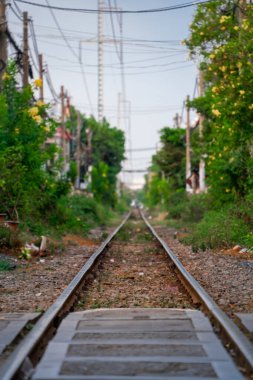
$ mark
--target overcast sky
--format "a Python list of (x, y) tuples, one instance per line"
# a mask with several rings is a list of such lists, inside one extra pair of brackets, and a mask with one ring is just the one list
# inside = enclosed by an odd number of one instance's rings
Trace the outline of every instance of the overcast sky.
[[(133, 149), (133, 153), (127, 152), (128, 159), (124, 164), (124, 169), (146, 169), (155, 150), (134, 151), (138, 149), (157, 148), (159, 141), (159, 130), (165, 126), (172, 126), (176, 112), (181, 115), (183, 103), (187, 94), (193, 96), (197, 73), (196, 65), (189, 60), (187, 50), (180, 42), (188, 36), (188, 29), (194, 13), (195, 6), (187, 8), (159, 13), (133, 14), (124, 14), (122, 18), (123, 24), (123, 36), (124, 78), (126, 99), (124, 112), (121, 100), (121, 119), (118, 119), (119, 93), (123, 92), (120, 60), (118, 56), (120, 51), (120, 42), (119, 15), (113, 14), (111, 19), (109, 14), (103, 15), (104, 53), (103, 57), (104, 69), (103, 93), (104, 115), (112, 126), (117, 126), (125, 131), (127, 139), (126, 148)], [(49, 10), (16, 2), (21, 11), (27, 11), (33, 20), (39, 49), (48, 65), (54, 88), (58, 94), (62, 84), (71, 96), (71, 103), (87, 115), (94, 114), (97, 118), (97, 70), (97, 14), (91, 14), (54, 10), (55, 20)], [(122, 10), (133, 10), (159, 8), (184, 3), (184, 0), (104, 0), (105, 7), (117, 5)], [(34, 3), (46, 5), (48, 1), (50, 5), (65, 7), (97, 9), (97, 0), (33, 0)], [(20, 19), (9, 8), (8, 13), (9, 28), (20, 46), (22, 45), (22, 31)], [(143, 173), (121, 175), (128, 184), (135, 185), (143, 182)], [(46, 88), (46, 98), (52, 99), (50, 92)], [(12, 10), (19, 12), (12, 1)], [(33, 52), (33, 44), (30, 36), (30, 45)], [(63, 32), (58, 31), (57, 22)], [(113, 28), (117, 41), (113, 39)], [(81, 52), (82, 68), (79, 61)]]

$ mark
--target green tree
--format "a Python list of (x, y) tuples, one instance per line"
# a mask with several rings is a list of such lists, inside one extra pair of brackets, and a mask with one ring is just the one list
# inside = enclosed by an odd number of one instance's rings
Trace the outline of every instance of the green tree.
[(48, 162), (53, 158), (56, 151), (56, 146), (46, 147), (45, 143), (48, 137), (53, 135), (55, 128), (55, 122), (47, 116), (47, 105), (40, 101), (36, 102), (34, 96), (41, 81), (36, 80), (32, 86), (28, 85), (25, 89), (19, 89), (16, 80), (16, 69), (14, 64), (11, 62), (3, 78), (2, 92), (0, 94), (0, 200), (2, 211), (8, 211), (11, 217), (18, 217), (18, 210), (24, 212), (32, 208), (43, 209), (47, 200), (47, 188), (52, 195), (53, 189), (56, 184), (55, 174), (53, 168), (50, 172), (45, 170)]
[(252, 42), (253, 34), (253, 10), (251, 5), (231, 3), (227, 0), (218, 0), (198, 6), (195, 16), (190, 28), (190, 36), (185, 42), (188, 47), (193, 58), (196, 57), (200, 60), (205, 79), (205, 92), (204, 96), (196, 99), (190, 104), (205, 116), (205, 125), (204, 138), (202, 144), (202, 153), (207, 154), (207, 179), (210, 189), (210, 193), (221, 202), (228, 201), (237, 198), (242, 198), (252, 189), (253, 171), (252, 146), (253, 122), (253, 105), (252, 96), (253, 74), (252, 70), (253, 48)]

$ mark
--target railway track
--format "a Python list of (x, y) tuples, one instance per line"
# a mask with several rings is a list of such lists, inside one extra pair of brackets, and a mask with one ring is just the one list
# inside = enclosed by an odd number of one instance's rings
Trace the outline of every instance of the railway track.
[[(69, 315), (71, 325), (76, 318), (70, 315), (80, 315), (84, 320), (92, 318), (85, 314), (90, 309), (101, 309), (102, 315), (93, 314), (95, 319), (103, 318), (104, 309), (115, 310), (115, 315), (109, 314), (105, 317), (104, 324), (108, 323), (108, 319), (117, 325), (122, 318), (128, 320), (137, 319), (143, 323), (143, 319), (151, 318), (153, 326), (165, 318), (163, 313), (167, 310), (168, 319), (179, 322), (189, 317), (194, 321), (199, 312), (194, 310), (202, 310), (208, 317), (227, 349), (231, 352), (238, 365), (244, 369), (247, 374), (253, 374), (253, 346), (232, 321), (226, 316), (197, 282), (185, 269), (164, 241), (160, 238), (141, 212), (142, 223), (137, 218), (129, 221), (130, 213), (89, 259), (77, 275), (56, 301), (41, 317), (31, 331), (17, 347), (7, 360), (0, 373), (0, 380), (40, 378), (33, 375), (34, 369), (39, 361), (48, 343), (55, 334), (62, 320), (71, 312), (78, 311)], [(122, 339), (120, 331), (128, 328), (119, 323), (119, 329), (117, 333), (108, 332), (106, 340), (112, 336)], [(65, 376), (59, 378), (74, 379), (103, 378), (99, 377), (73, 377), (67, 371)], [(124, 354), (126, 346), (117, 345), (115, 340), (118, 352)], [(201, 367), (198, 373), (188, 378), (201, 378)], [(144, 332), (134, 330), (135, 339)], [(176, 334), (184, 336), (185, 332), (173, 331)], [(95, 341), (99, 332), (94, 332)], [(136, 210), (131, 216), (136, 218)], [(149, 375), (150, 380), (157, 377)], [(51, 375), (50, 379), (59, 379)], [(149, 340), (153, 335), (151, 330)], [(157, 346), (157, 352), (162, 348)], [(122, 317), (123, 310), (126, 317)], [(216, 378), (209, 374), (209, 378)], [(126, 374), (122, 378), (127, 379)], [(231, 377), (219, 377), (227, 379)], [(130, 326), (135, 326), (135, 322)], [(150, 309), (150, 315), (147, 314)], [(132, 347), (133, 351), (137, 349)]]

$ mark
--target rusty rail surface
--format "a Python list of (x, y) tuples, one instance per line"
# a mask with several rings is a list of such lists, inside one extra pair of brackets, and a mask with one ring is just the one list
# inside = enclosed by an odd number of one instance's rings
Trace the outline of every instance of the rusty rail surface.
[(166, 243), (157, 233), (145, 217), (142, 211), (139, 209), (141, 217), (155, 238), (157, 239), (164, 249), (173, 263), (184, 285), (193, 297), (193, 299), (198, 301), (203, 309), (212, 321), (220, 330), (224, 336), (225, 340), (233, 347), (239, 355), (239, 362), (244, 365), (249, 373), (253, 373), (253, 345), (249, 340), (240, 330), (236, 325), (219, 307), (203, 288), (185, 268)]

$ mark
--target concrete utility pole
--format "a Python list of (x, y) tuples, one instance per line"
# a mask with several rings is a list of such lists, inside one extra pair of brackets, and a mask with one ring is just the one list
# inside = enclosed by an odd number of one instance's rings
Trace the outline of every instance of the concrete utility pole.
[(80, 111), (78, 111), (77, 116), (77, 125), (76, 146), (76, 159), (77, 171), (76, 188), (79, 189), (80, 187), (80, 174), (81, 156), (81, 143), (80, 139), (81, 135), (81, 118)]
[(29, 56), (28, 37), (28, 14), (27, 12), (23, 12), (23, 87), (26, 87), (28, 83), (29, 71)]
[(40, 53), (38, 57), (39, 59), (39, 75), (41, 80), (40, 95), (40, 100), (43, 101), (44, 101), (44, 77), (43, 60), (43, 55), (41, 54)]
[[(190, 144), (190, 109), (188, 105), (188, 103), (190, 99), (189, 95), (187, 95), (186, 104), (187, 110), (186, 129), (186, 180), (190, 178), (191, 174), (191, 155), (190, 151), (191, 147)], [(186, 191), (190, 192), (190, 188), (189, 184), (186, 184)]]
[(65, 141), (66, 136), (65, 119), (65, 99), (64, 86), (61, 86), (60, 98), (61, 100), (61, 144), (62, 148), (63, 164), (63, 171), (65, 174), (66, 170), (66, 139)]
[(176, 114), (173, 120), (174, 120), (174, 124), (176, 128), (179, 128), (180, 126), (180, 118), (178, 113), (176, 113)]
[[(206, 188), (205, 183), (205, 162), (203, 158), (200, 159), (199, 168), (199, 188), (200, 192), (205, 192)], [(204, 81), (203, 72), (201, 69), (199, 72), (199, 89), (200, 97), (204, 95)], [(201, 141), (203, 138), (203, 130), (204, 126), (203, 125), (204, 119), (203, 115), (200, 114), (199, 127), (199, 136)]]
[(2, 77), (6, 66), (7, 60), (7, 37), (6, 33), (7, 29), (6, 8), (6, 1), (4, 0), (0, 0), (0, 84), (1, 86)]

